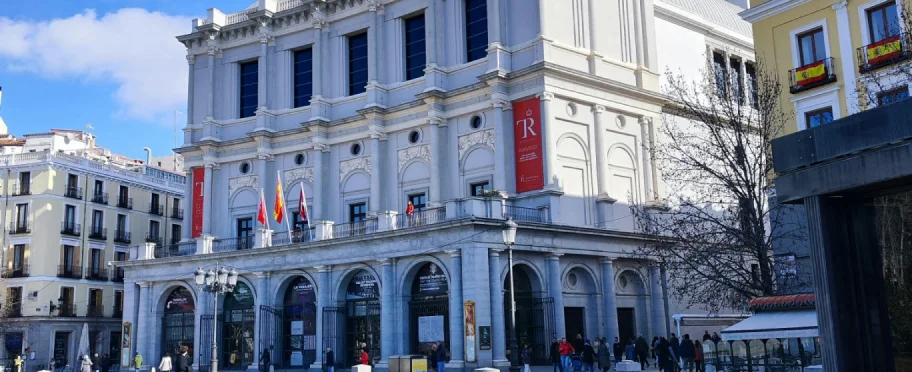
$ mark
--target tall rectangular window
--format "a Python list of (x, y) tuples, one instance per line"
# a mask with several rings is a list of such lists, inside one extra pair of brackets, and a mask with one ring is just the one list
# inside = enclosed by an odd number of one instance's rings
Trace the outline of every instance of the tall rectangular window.
[(171, 231), (170, 230), (171, 236), (170, 238), (171, 244), (176, 244), (180, 241), (181, 237), (181, 225), (177, 224), (172, 224)]
[(93, 191), (93, 195), (101, 195), (103, 192), (104, 186), (104, 182), (100, 180), (95, 180), (94, 183)]
[(254, 61), (240, 64), (240, 89), (239, 93), (240, 99), (240, 118), (244, 118), (254, 116), (258, 103), (258, 62)]
[(99, 233), (104, 224), (103, 211), (99, 210), (93, 210), (92, 221), (92, 233)]
[(727, 97), (727, 92), (729, 79), (724, 55), (717, 53), (713, 53), (713, 70), (715, 78), (716, 88), (717, 92), (716, 93), (718, 97)]
[(302, 230), (307, 229), (309, 225), (309, 221), (307, 219), (303, 219), (299, 212), (292, 212), (292, 226), (294, 230)]
[(891, 1), (867, 10), (867, 18), (869, 30), (870, 42), (875, 43), (894, 36), (898, 35), (900, 31), (900, 17), (898, 16), (896, 3)]
[(28, 227), (28, 204), (16, 204), (16, 230), (26, 230)]
[(67, 229), (72, 229), (75, 227), (76, 219), (75, 213), (76, 207), (72, 205), (65, 205), (64, 214), (64, 224)]
[(253, 244), (253, 226), (254, 226), (252, 218), (242, 218), (237, 220), (237, 232), (238, 244), (237, 249), (247, 249), (252, 248)]
[(735, 96), (735, 100), (740, 103), (743, 103), (743, 83), (741, 73), (741, 61), (737, 59), (731, 58), (729, 64), (731, 72), (731, 78), (732, 94)]
[(362, 93), (366, 91), (366, 87), (368, 76), (368, 45), (367, 32), (348, 37), (348, 51), (349, 85), (349, 95), (354, 95)]
[(465, 19), (467, 62), (471, 62), (483, 58), (487, 55), (488, 39), (487, 11), (486, 6), (486, 0), (465, 0)]
[(64, 267), (66, 272), (72, 271), (72, 269), (75, 264), (75, 247), (70, 245), (64, 245), (63, 249), (62, 258), (63, 263), (62, 263)]
[(20, 172), (19, 177), (19, 195), (29, 195), (31, 191), (30, 190), (30, 180), (31, 182), (30, 172)]
[(160, 235), (160, 225), (158, 221), (149, 221), (149, 237), (154, 240), (157, 240)]
[(312, 80), (313, 78), (312, 49), (308, 48), (294, 52), (294, 107), (301, 107), (310, 105), (310, 101), (312, 97)]
[(825, 108), (805, 113), (806, 124), (808, 128), (814, 127), (832, 122), (833, 120), (832, 107), (827, 107)]
[(14, 245), (12, 262), (13, 266), (13, 270), (20, 270), (24, 267), (25, 257), (25, 244), (17, 244)]
[(349, 222), (359, 222), (365, 220), (367, 216), (367, 208), (366, 203), (355, 203), (349, 205)]
[(750, 106), (758, 110), (759, 106), (758, 98), (757, 75), (756, 70), (753, 64), (747, 63), (745, 66), (745, 71), (747, 75), (747, 82), (748, 96), (750, 100)]
[(412, 17), (405, 20), (405, 36), (406, 80), (411, 80), (423, 76), (426, 63), (425, 26), (425, 15), (421, 14)]
[(422, 210), (426, 207), (427, 201), (427, 197), (425, 193), (417, 193), (415, 194), (408, 195), (408, 200), (411, 202), (417, 212), (418, 211)]
[(102, 265), (104, 250), (102, 249), (90, 249), (91, 269), (94, 271), (96, 271), (102, 267)]
[(816, 28), (816, 29), (803, 33), (797, 36), (799, 51), (799, 58), (800, 66), (806, 66), (822, 60), (826, 58), (826, 50), (824, 34), (822, 28)]
[(78, 175), (70, 174), (68, 174), (67, 181), (67, 189), (74, 189), (78, 187)]

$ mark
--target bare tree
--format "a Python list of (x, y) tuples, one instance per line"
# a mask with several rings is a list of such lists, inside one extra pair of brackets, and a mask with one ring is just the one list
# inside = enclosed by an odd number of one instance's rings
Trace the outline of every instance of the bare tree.
[(775, 74), (767, 73), (759, 62), (755, 67), (756, 79), (749, 79), (749, 94), (742, 94), (741, 84), (716, 71), (706, 70), (702, 79), (695, 81), (679, 74), (667, 73), (666, 93), (672, 102), (658, 127), (659, 143), (650, 149), (666, 183), (667, 194), (660, 202), (632, 203), (631, 209), (639, 231), (661, 237), (661, 243), (643, 245), (637, 252), (642, 258), (657, 259), (665, 265), (669, 276), (669, 290), (680, 302), (690, 306), (700, 304), (712, 311), (728, 308), (743, 308), (751, 298), (776, 294), (777, 273), (774, 269), (772, 247), (773, 241), (799, 238), (804, 230), (792, 219), (785, 219), (771, 207), (768, 199), (771, 187), (769, 180), (773, 174), (770, 141), (780, 133), (791, 116), (780, 109), (781, 86)]

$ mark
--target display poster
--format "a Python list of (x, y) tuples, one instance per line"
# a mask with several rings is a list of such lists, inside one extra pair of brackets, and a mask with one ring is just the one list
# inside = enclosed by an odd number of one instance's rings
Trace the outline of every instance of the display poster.
[(193, 312), (195, 308), (194, 301), (191, 293), (186, 287), (178, 287), (173, 290), (166, 299), (164, 312), (168, 313), (183, 312)]
[(302, 321), (291, 321), (291, 335), (295, 336), (304, 334), (304, 322)]
[(420, 343), (428, 343), (444, 341), (444, 316), (440, 315), (435, 316), (423, 316), (418, 318), (418, 337)]
[(491, 350), (491, 326), (478, 326), (479, 330), (478, 334), (479, 338), (479, 350)]
[(68, 344), (70, 332), (55, 332), (54, 345), (53, 356), (55, 361), (62, 365), (69, 365), (69, 360), (67, 359), (68, 349)]
[(131, 359), (132, 361), (131, 354), (132, 326), (132, 323), (128, 322), (124, 322), (122, 328), (122, 339), (121, 362), (121, 367), (129, 367)]
[(292, 366), (302, 366), (304, 361), (303, 352), (301, 351), (292, 351), (291, 354), (290, 358), (290, 362)]
[(227, 297), (234, 302), (229, 305), (227, 302), (225, 307), (231, 309), (239, 309), (254, 308), (254, 301), (253, 294), (249, 287), (244, 283), (239, 280), (235, 288)]
[(346, 295), (346, 299), (349, 300), (374, 299), (379, 298), (379, 286), (375, 277), (367, 271), (362, 270), (351, 279), (347, 288)]
[(192, 172), (192, 178), (193, 186), (192, 190), (193, 194), (192, 201), (192, 212), (191, 216), (192, 224), (191, 228), (192, 238), (196, 238), (202, 235), (203, 225), (204, 203), (204, 190), (205, 168), (201, 167), (195, 167)]
[(472, 301), (466, 301), (464, 304), (465, 336), (466, 340), (465, 345), (466, 357), (465, 362), (476, 362), (476, 339), (475, 328), (476, 324), (475, 319), (475, 303)]
[(448, 291), (448, 286), (447, 279), (438, 265), (434, 263), (426, 263), (419, 271), (415, 280), (416, 286), (413, 290), (413, 295), (428, 296), (446, 295)]
[[(536, 96), (522, 101), (513, 102), (514, 121), (513, 125), (514, 141), (514, 151), (516, 178), (516, 192), (520, 193), (542, 189), (546, 183), (543, 167), (543, 154), (541, 112), (540, 101)], [(555, 154), (548, 154), (548, 156), (555, 156)]]

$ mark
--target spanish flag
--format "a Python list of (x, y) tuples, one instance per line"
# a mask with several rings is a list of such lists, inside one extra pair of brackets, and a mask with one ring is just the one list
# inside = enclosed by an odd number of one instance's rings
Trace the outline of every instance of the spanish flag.
[(812, 84), (820, 81), (826, 79), (826, 72), (825, 59), (797, 69), (795, 71), (796, 82), (798, 86), (803, 86)]
[(280, 175), (277, 176), (276, 191), (276, 195), (273, 214), (275, 219), (277, 223), (282, 223), (284, 218), (285, 213), (284, 208), (285, 210), (284, 194), (281, 183), (281, 179)]
[(880, 41), (876, 43), (869, 45), (866, 50), (868, 59), (868, 64), (872, 65), (876, 65), (887, 60), (897, 57), (901, 53), (902, 49), (900, 38), (900, 36), (895, 36)]

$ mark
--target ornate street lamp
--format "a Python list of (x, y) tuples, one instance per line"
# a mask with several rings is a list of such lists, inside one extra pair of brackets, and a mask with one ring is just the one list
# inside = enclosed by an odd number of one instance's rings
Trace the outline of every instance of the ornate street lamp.
[(502, 231), (504, 244), (508, 247), (508, 258), (509, 256), (508, 266), (510, 285), (511, 336), (510, 338), (511, 358), (511, 362), (510, 371), (516, 372), (520, 370), (519, 349), (517, 338), (516, 321), (516, 312), (515, 293), (513, 267), (513, 258), (512, 249), (515, 242), (516, 233), (518, 225), (512, 219), (512, 217), (508, 217), (507, 221), (503, 225)]
[(218, 372), (217, 341), (217, 314), (218, 296), (232, 292), (237, 283), (238, 275), (237, 271), (233, 267), (230, 271), (224, 267), (220, 267), (216, 262), (216, 269), (205, 272), (201, 267), (195, 271), (194, 276), (195, 281), (200, 291), (206, 291), (213, 294), (213, 322), (212, 327), (213, 333), (213, 337), (211, 349), (211, 363), (210, 372)]

